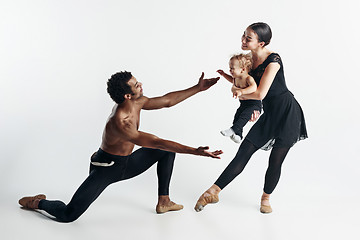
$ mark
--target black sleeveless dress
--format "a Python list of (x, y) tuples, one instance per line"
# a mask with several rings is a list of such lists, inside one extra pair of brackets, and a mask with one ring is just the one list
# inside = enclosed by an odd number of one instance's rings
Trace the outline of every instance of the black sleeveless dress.
[(251, 70), (249, 74), (253, 77), (258, 86), (266, 67), (272, 62), (276, 62), (280, 64), (280, 68), (276, 75), (270, 88), (265, 98), (262, 100), (264, 113), (260, 117), (247, 134), (246, 139), (255, 145), (255, 146), (264, 150), (269, 150), (273, 147), (292, 147), (296, 142), (308, 138), (303, 111), (291, 92), (288, 89), (285, 82), (283, 65), (280, 56), (276, 53), (271, 53), (264, 62), (255, 69)]

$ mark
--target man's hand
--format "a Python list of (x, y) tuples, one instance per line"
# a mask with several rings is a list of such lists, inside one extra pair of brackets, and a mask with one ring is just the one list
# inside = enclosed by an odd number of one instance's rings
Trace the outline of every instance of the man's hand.
[(217, 155), (219, 155), (223, 153), (222, 150), (217, 150), (213, 152), (205, 151), (209, 149), (209, 147), (207, 146), (205, 147), (198, 147), (196, 150), (196, 155), (205, 156), (219, 159), (221, 158)]
[(221, 77), (206, 79), (204, 79), (204, 72), (202, 72), (201, 77), (200, 76), (198, 84), (200, 91), (203, 91), (208, 89), (212, 86), (217, 83), (217, 82), (220, 78)]

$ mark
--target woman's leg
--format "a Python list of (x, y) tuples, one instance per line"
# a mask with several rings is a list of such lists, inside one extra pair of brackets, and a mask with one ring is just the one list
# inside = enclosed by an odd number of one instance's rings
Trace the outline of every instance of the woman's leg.
[(232, 180), (242, 172), (251, 157), (259, 148), (254, 145), (249, 141), (245, 139), (240, 146), (238, 151), (236, 155), (223, 172), (219, 177), (215, 183), (221, 190), (227, 186)]
[(269, 164), (266, 173), (265, 177), (264, 190), (263, 194), (261, 198), (261, 206), (260, 211), (263, 213), (271, 213), (272, 211), (269, 200), (270, 200), (270, 194), (272, 193), (280, 179), (281, 171), (282, 164), (290, 148), (286, 148), (274, 147), (271, 152), (269, 159)]
[(290, 148), (284, 148), (274, 147), (271, 152), (269, 159), (269, 164), (266, 173), (265, 177), (264, 192), (267, 194), (271, 194), (275, 188), (280, 178), (282, 164)]
[(201, 211), (209, 203), (214, 203), (218, 202), (218, 195), (221, 190), (225, 187), (237, 176), (242, 172), (251, 157), (251, 155), (259, 149), (246, 139), (245, 139), (240, 146), (238, 151), (236, 155), (217, 180), (206, 192), (201, 195), (196, 204), (195, 209), (197, 211)]

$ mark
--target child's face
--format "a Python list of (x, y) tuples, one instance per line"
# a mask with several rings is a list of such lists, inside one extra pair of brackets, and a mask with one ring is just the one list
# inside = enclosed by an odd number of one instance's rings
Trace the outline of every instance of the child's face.
[(236, 59), (232, 59), (231, 61), (230, 59), (229, 66), (231, 75), (235, 78), (241, 76), (241, 75), (244, 71), (243, 67), (241, 66), (239, 61)]

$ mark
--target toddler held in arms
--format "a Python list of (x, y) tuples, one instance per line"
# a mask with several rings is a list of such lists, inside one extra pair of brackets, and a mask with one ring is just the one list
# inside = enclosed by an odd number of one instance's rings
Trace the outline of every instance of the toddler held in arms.
[[(229, 62), (230, 74), (232, 75), (227, 74), (222, 70), (216, 71), (227, 80), (233, 84), (232, 89), (233, 97), (237, 98), (241, 98), (241, 96), (246, 94), (250, 94), (256, 91), (257, 87), (256, 83), (252, 76), (249, 75), (252, 65), (252, 58), (250, 54), (239, 54), (231, 57)], [(240, 100), (240, 106), (237, 110), (234, 118), (232, 127), (228, 129), (220, 131), (221, 135), (228, 137), (236, 143), (240, 143), (242, 138), (243, 128), (250, 119), (254, 111), (258, 111), (261, 112), (262, 104), (260, 100), (253, 100)]]

